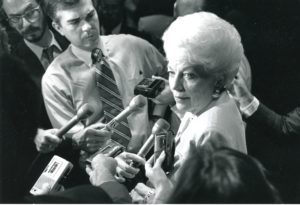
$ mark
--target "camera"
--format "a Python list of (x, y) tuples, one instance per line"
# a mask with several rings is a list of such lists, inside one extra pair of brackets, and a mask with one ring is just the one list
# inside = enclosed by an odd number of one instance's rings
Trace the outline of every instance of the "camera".
[(149, 98), (155, 98), (165, 87), (165, 83), (163, 80), (159, 79), (149, 78), (145, 78), (136, 85), (134, 89), (134, 93), (135, 95), (139, 95), (139, 94)]

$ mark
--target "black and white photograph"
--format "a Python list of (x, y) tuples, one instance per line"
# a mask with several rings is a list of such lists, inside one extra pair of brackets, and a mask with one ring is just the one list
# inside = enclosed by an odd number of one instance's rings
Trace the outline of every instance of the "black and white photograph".
[(242, 204), (300, 204), (300, 0), (0, 0), (0, 194), (0, 203), (7, 204)]

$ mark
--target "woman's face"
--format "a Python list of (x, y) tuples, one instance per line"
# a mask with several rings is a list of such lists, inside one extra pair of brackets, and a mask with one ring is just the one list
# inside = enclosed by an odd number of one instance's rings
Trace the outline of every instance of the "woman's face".
[(187, 67), (178, 65), (178, 66), (171, 67), (169, 63), (168, 71), (169, 73), (169, 78), (170, 88), (174, 96), (176, 103), (177, 108), (182, 112), (190, 111), (194, 113), (201, 110), (205, 107), (211, 102), (215, 84), (215, 78), (211, 76), (205, 74), (201, 74), (201, 67)]

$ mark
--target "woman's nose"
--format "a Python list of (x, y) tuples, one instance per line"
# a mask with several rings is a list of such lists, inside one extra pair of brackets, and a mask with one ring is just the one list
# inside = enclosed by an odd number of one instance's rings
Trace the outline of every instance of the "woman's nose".
[(179, 91), (183, 91), (184, 89), (182, 81), (182, 77), (178, 74), (177, 75), (176, 74), (174, 78), (173, 81), (174, 79), (173, 86), (173, 90)]

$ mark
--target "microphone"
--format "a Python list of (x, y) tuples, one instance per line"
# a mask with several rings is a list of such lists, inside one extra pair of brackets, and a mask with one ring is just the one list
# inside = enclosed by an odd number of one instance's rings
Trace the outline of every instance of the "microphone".
[(65, 125), (58, 130), (56, 134), (57, 137), (62, 138), (63, 135), (65, 134), (74, 126), (79, 122), (89, 117), (94, 111), (90, 105), (86, 104), (83, 104), (85, 105), (81, 106), (76, 115)]
[[(154, 140), (156, 135), (163, 133), (167, 133), (170, 127), (170, 124), (165, 120), (161, 118), (154, 124), (154, 125), (152, 129), (152, 133), (138, 152), (137, 155), (142, 156), (140, 157), (145, 157), (154, 145)], [(144, 171), (142, 171), (132, 179), (127, 178), (124, 184), (130, 192), (136, 185), (137, 183), (141, 181), (145, 181), (146, 179), (144, 175)], [(134, 167), (138, 167), (139, 165), (140, 164), (136, 162), (132, 162), (131, 161), (130, 166)]]
[(105, 129), (106, 127), (109, 131), (110, 130), (115, 127), (120, 123), (127, 117), (134, 112), (140, 108), (141, 108), (146, 105), (147, 101), (147, 100), (144, 96), (140, 95), (137, 95), (131, 100), (128, 107), (127, 107), (122, 111), (115, 117), (109, 122), (106, 124)]
[[(145, 158), (148, 153), (154, 145), (155, 136), (160, 133), (167, 133), (170, 127), (170, 124), (165, 120), (161, 118), (153, 125), (152, 132), (148, 139), (146, 141), (138, 152), (137, 155), (142, 157)], [(136, 162), (131, 162), (130, 166), (134, 167), (138, 167), (136, 166), (140, 165)]]
[(152, 133), (151, 134), (147, 140), (138, 152), (137, 155), (143, 157), (145, 157), (154, 145), (155, 134), (156, 135), (160, 133), (164, 133), (168, 132), (169, 128), (170, 128), (170, 124), (165, 120), (161, 118), (154, 124), (154, 125), (152, 129)]

